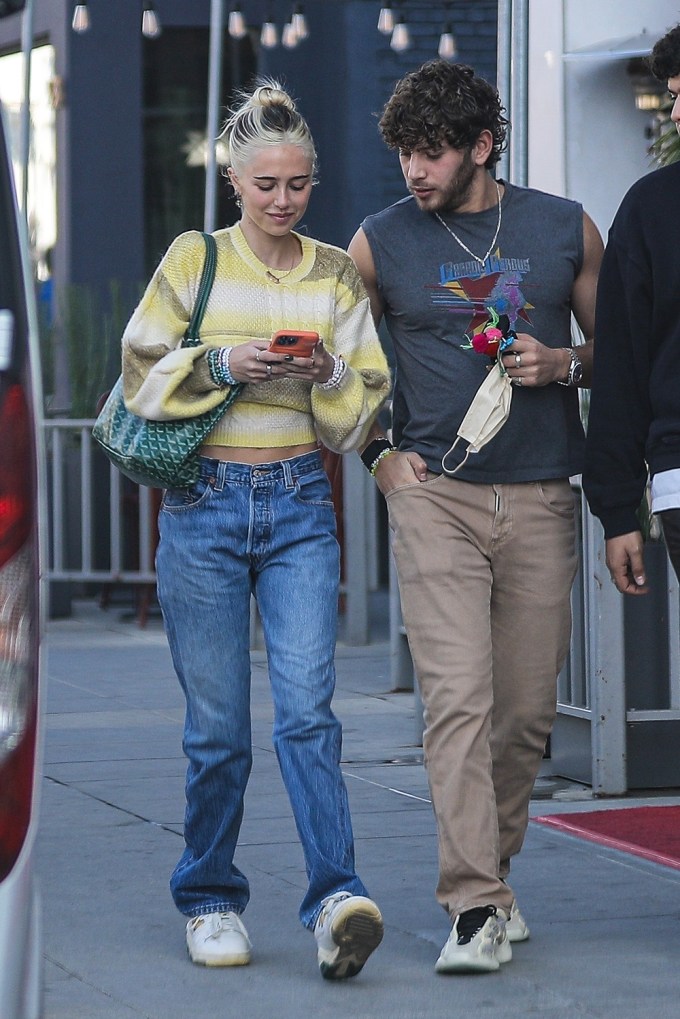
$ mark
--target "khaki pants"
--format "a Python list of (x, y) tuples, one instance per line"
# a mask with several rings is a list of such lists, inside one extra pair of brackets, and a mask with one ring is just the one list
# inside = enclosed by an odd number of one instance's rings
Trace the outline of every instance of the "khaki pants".
[(527, 825), (529, 801), (556, 711), (556, 678), (567, 655), (571, 627), (570, 592), (577, 565), (574, 524), (574, 498), (568, 480), (504, 485), (471, 484), (442, 475), (392, 491), (388, 503), (404, 620), (425, 710), (424, 754), (439, 836), (439, 878), (436, 898), (452, 917), (473, 907), (492, 903), (508, 912), (514, 895), (503, 880), (509, 872), (510, 858), (521, 849)]

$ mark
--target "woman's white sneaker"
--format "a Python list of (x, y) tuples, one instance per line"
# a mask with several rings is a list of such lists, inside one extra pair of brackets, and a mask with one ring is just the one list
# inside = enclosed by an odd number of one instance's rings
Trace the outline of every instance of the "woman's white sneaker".
[(495, 906), (489, 905), (468, 910), (460, 914), (455, 920), (450, 936), (443, 948), (435, 966), (436, 973), (472, 972), (491, 972), (499, 969), (500, 965), (510, 961), (512, 957), (512, 950), (506, 933), (506, 922), (503, 916), (498, 914)]
[(347, 978), (358, 974), (368, 958), (382, 940), (384, 928), (381, 914), (376, 904), (367, 897), (353, 895), (347, 892), (339, 892), (323, 900), (322, 909), (316, 922), (314, 930), (317, 947), (319, 968), (324, 978), (331, 980)]
[(251, 958), (251, 943), (244, 925), (239, 916), (234, 911), (203, 914), (190, 919), (186, 926), (186, 939), (189, 956), (194, 963), (207, 966), (236, 966), (247, 965)]

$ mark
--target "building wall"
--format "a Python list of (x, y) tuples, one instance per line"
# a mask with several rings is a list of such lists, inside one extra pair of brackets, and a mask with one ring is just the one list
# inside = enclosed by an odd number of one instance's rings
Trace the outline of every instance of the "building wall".
[[(345, 247), (364, 217), (405, 196), (405, 189), (396, 154), (390, 152), (383, 143), (378, 130), (378, 117), (397, 80), (410, 70), (437, 56), (438, 39), (446, 16), (452, 21), (459, 49), (457, 60), (474, 65), (476, 71), (495, 83), (497, 0), (453, 0), (445, 17), (442, 3), (413, 0), (400, 4), (412, 34), (412, 48), (397, 54), (389, 47), (389, 38), (376, 31), (380, 0), (321, 0), (304, 4), (310, 26), (310, 38), (289, 54), (280, 49), (261, 55), (263, 73), (282, 74), (294, 94), (310, 124), (319, 151), (320, 181), (307, 217), (310, 232)], [(290, 6), (286, 1), (273, 7), (286, 12)], [(243, 8), (255, 10), (252, 1)]]
[[(140, 3), (89, 0), (92, 24), (88, 32), (77, 36), (70, 28), (74, 0), (34, 0), (34, 33), (36, 41), (49, 41), (55, 48), (56, 72), (63, 82), (64, 103), (57, 113), (58, 238), (52, 261), (55, 293), (72, 284), (94, 288), (105, 301), (112, 280), (122, 285), (130, 310), (150, 270), (145, 252), (144, 222), (143, 53), (144, 41), (140, 31)], [(281, 77), (296, 98), (313, 131), (319, 155), (320, 177), (305, 223), (310, 233), (345, 247), (364, 216), (402, 197), (405, 192), (396, 156), (385, 148), (377, 127), (377, 117), (399, 76), (435, 55), (445, 15), (442, 3), (407, 0), (400, 4), (413, 34), (413, 48), (396, 55), (376, 27), (381, 0), (309, 0), (304, 4), (311, 35), (295, 49), (258, 50), (258, 72)], [(453, 0), (448, 14), (458, 40), (460, 61), (473, 64), (480, 73), (495, 81), (497, 0)], [(156, 0), (163, 26), (210, 25), (210, 0)], [(242, 7), (251, 25), (251, 42), (257, 47), (258, 28), (269, 9), (280, 26), (291, 11), (290, 0), (243, 0)], [(0, 53), (20, 49), (21, 14), (0, 20)], [(249, 82), (239, 80), (238, 48), (227, 38), (222, 60), (229, 65), (225, 88)], [(224, 95), (223, 115), (233, 99), (233, 92)], [(185, 222), (183, 229), (200, 228), (203, 222)], [(225, 23), (231, 4), (224, 0)], [(199, 170), (196, 187), (204, 188)], [(183, 158), (170, 152), (167, 159)]]
[(677, 0), (649, 0), (644, 4), (626, 4), (610, 0), (533, 0), (529, 7), (529, 149), (530, 185), (580, 200), (605, 235), (623, 195), (636, 179), (653, 169), (646, 132), (651, 116), (635, 108), (626, 58), (579, 56), (583, 48), (638, 36), (644, 29), (654, 40), (680, 20)]

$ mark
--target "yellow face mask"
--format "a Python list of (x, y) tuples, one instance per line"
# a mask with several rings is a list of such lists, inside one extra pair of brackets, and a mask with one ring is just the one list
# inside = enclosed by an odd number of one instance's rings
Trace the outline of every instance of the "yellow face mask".
[[(509, 416), (512, 396), (512, 388), (509, 377), (497, 362), (477, 391), (459, 427), (456, 439), (442, 459), (442, 469), (448, 475), (454, 475), (465, 463), (471, 453), (476, 453), (497, 434)], [(461, 439), (468, 443), (465, 456), (462, 462), (452, 469), (446, 467), (446, 460)]]

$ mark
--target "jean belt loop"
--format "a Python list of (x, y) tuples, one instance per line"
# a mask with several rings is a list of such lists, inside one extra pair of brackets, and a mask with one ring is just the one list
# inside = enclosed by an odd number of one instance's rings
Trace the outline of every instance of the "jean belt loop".
[(214, 487), (214, 490), (220, 492), (222, 491), (226, 483), (228, 463), (227, 461), (218, 461), (217, 464), (216, 479)]
[(283, 460), (282, 463), (285, 486), (288, 489), (293, 489), (295, 485), (290, 463), (288, 460)]

